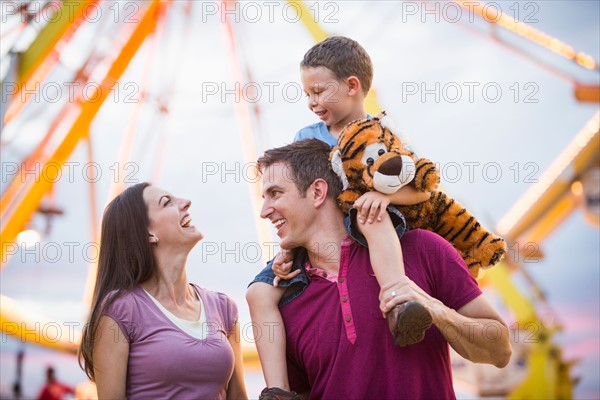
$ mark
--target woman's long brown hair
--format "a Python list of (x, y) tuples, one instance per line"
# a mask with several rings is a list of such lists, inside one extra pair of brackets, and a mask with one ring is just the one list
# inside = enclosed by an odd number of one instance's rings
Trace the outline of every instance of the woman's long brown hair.
[(149, 223), (148, 210), (143, 198), (143, 190), (151, 184), (143, 182), (127, 189), (109, 203), (104, 212), (101, 230), (100, 247), (96, 281), (89, 319), (83, 330), (81, 345), (79, 352), (79, 364), (90, 379), (94, 381), (94, 345), (100, 319), (111, 304), (124, 293), (153, 276), (156, 270), (156, 263), (149, 239), (148, 227)]

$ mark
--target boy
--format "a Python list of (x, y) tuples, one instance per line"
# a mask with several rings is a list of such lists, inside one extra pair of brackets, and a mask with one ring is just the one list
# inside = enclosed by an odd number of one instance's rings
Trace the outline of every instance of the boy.
[[(364, 103), (373, 78), (373, 67), (369, 56), (362, 46), (355, 41), (345, 37), (331, 37), (314, 46), (306, 53), (301, 63), (301, 80), (308, 99), (308, 108), (318, 116), (321, 121), (301, 129), (296, 135), (294, 141), (315, 138), (334, 146), (343, 128), (355, 119), (368, 117)], [(248, 290), (247, 297), (255, 331), (256, 342), (267, 386), (261, 394), (261, 399), (294, 399), (296, 395), (289, 391), (285, 351), (285, 333), (277, 305), (281, 300), (286, 289), (298, 281), (302, 270), (290, 271), (293, 259), (291, 251), (284, 249), (255, 279)], [(397, 240), (389, 240), (394, 235), (401, 236), (407, 226), (400, 214), (391, 215), (396, 227), (389, 223), (371, 224), (376, 220), (380, 222), (389, 204), (404, 205), (415, 204), (429, 199), (429, 194), (418, 192), (409, 186), (405, 186), (393, 195), (386, 195), (376, 192), (368, 192), (355, 202), (356, 218), (359, 224), (358, 232), (352, 223), (350, 229), (354, 237), (365, 237), (370, 249), (371, 262), (380, 287), (388, 287), (405, 275), (400, 245)], [(431, 317), (426, 309), (416, 302), (404, 303), (390, 311), (384, 304), (396, 293), (392, 291), (387, 293), (380, 293), (381, 309), (387, 316), (390, 329), (398, 345), (403, 346), (421, 341), (425, 331), (431, 324)], [(263, 327), (274, 328), (274, 338), (270, 329), (268, 341), (264, 334), (262, 340), (258, 340)], [(276, 227), (281, 230), (285, 221), (278, 221)], [(367, 245), (362, 239), (360, 244)]]

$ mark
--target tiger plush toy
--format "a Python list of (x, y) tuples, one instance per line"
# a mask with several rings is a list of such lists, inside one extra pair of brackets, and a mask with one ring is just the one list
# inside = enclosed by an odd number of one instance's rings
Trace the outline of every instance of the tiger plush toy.
[(421, 228), (437, 233), (451, 243), (462, 256), (472, 276), (477, 278), (480, 268), (490, 268), (502, 259), (507, 250), (505, 241), (483, 228), (472, 214), (456, 201), (437, 189), (440, 181), (438, 170), (431, 161), (423, 158), (416, 158), (413, 152), (406, 148), (396, 136), (385, 125), (385, 112), (372, 119), (358, 119), (348, 124), (340, 134), (337, 145), (332, 150), (330, 157), (333, 168), (342, 180), (344, 189), (338, 198), (338, 203), (343, 212), (347, 213), (357, 199), (365, 192), (375, 190), (385, 194), (392, 194), (405, 185), (411, 184), (419, 191), (431, 191), (431, 198), (424, 202), (408, 206), (394, 205), (405, 217), (410, 229)]

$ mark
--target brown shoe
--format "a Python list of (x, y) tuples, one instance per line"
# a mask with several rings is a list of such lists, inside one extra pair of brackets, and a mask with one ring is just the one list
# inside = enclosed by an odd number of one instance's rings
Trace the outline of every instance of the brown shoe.
[(415, 301), (411, 301), (395, 306), (387, 315), (389, 329), (394, 337), (394, 341), (397, 346), (402, 347), (417, 343), (423, 340), (425, 333), (432, 323), (432, 317), (428, 310), (422, 305)]
[(300, 396), (296, 392), (290, 391), (286, 391), (282, 389), (275, 387), (265, 388), (260, 392), (259, 400), (300, 400)]

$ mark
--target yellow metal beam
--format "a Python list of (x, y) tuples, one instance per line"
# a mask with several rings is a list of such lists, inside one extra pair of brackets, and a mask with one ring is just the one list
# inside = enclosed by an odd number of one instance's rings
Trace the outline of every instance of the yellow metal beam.
[(315, 20), (311, 11), (303, 1), (299, 0), (287, 0), (291, 7), (292, 6), (303, 23), (313, 38), (316, 43), (320, 42), (330, 36)]
[[(547, 326), (538, 318), (535, 308), (530, 300), (523, 296), (511, 279), (510, 272), (505, 261), (486, 271), (481, 283), (490, 282), (499, 294), (504, 302), (514, 314), (516, 325), (514, 340), (525, 340), (527, 344), (527, 373), (525, 379), (512, 390), (508, 398), (513, 399), (551, 399), (555, 398), (566, 399), (572, 398), (573, 383), (570, 377), (570, 365), (563, 361), (561, 351), (551, 340), (554, 332), (557, 328)], [(521, 335), (522, 332), (527, 332), (527, 335)]]
[(495, 6), (493, 2), (487, 4), (483, 2), (465, 1), (461, 1), (455, 0), (454, 2), (466, 9), (479, 15), (489, 23), (495, 24), (504, 28), (563, 57), (572, 61), (589, 70), (599, 70), (598, 64), (592, 56), (580, 51), (576, 51), (573, 47), (557, 39), (518, 20), (507, 13), (503, 14), (499, 8)]
[(538, 320), (535, 309), (529, 299), (525, 298), (513, 283), (510, 276), (510, 271), (505, 262), (501, 262), (489, 270), (486, 270), (484, 275), (479, 282), (483, 285), (489, 283), (493, 285), (504, 302), (514, 313), (516, 322), (522, 326), (529, 323), (536, 323)]
[(17, 302), (5, 296), (0, 295), (0, 330), (6, 334), (13, 336), (18, 340), (39, 345), (45, 347), (69, 353), (76, 354), (81, 335), (80, 330), (77, 324), (52, 321), (36, 316), (27, 313), (18, 306)]
[[(600, 156), (600, 112), (594, 115), (540, 178), (539, 182), (532, 187), (499, 222), (497, 230), (511, 241), (524, 245), (528, 242), (538, 246), (578, 205), (577, 199), (571, 192), (571, 183), (580, 177), (589, 168), (598, 164)], [(484, 281), (491, 283), (498, 292), (504, 302), (515, 315), (517, 326), (525, 329), (532, 327), (533, 331), (529, 338), (531, 344), (528, 348), (527, 363), (527, 376), (511, 393), (509, 398), (517, 399), (552, 398), (572, 398), (573, 383), (570, 377), (570, 365), (562, 360), (561, 350), (551, 341), (554, 327), (547, 327), (538, 317), (534, 306), (531, 301), (523, 296), (511, 280), (510, 271), (504, 262), (485, 272)]]
[(548, 337), (540, 339), (537, 337), (535, 342), (529, 347), (527, 362), (527, 376), (508, 397), (510, 399), (556, 399), (557, 385), (554, 384), (557, 382), (557, 357), (553, 356), (552, 347)]
[(38, 84), (44, 80), (58, 62), (61, 50), (72, 37), (84, 21), (87, 13), (95, 10), (98, 0), (80, 1), (71, 0), (63, 3), (50, 20), (23, 54), (19, 61), (17, 73), (16, 92), (13, 96), (4, 116), (5, 125), (16, 117), (34, 96)]
[(57, 171), (56, 166), (62, 166), (82, 138), (86, 137), (90, 124), (103, 103), (108, 96), (114, 84), (121, 76), (146, 37), (154, 28), (156, 21), (156, 15), (160, 1), (154, 0), (145, 7), (140, 13), (139, 23), (133, 28), (127, 40), (122, 47), (118, 55), (102, 79), (96, 93), (88, 97), (89, 101), (81, 100), (68, 106), (70, 111), (65, 114), (63, 122), (68, 128), (63, 140), (53, 149), (37, 149), (33, 154), (45, 154), (38, 159), (26, 161), (28, 165), (40, 164), (40, 174), (21, 175), (19, 170), (18, 178), (13, 180), (0, 201), (0, 234), (2, 238), (2, 245), (0, 249), (0, 265), (5, 264), (7, 247), (14, 242), (17, 235), (23, 228), (38, 207), (43, 195), (49, 191)]
[(547, 332), (541, 331), (532, 342), (528, 354), (527, 376), (510, 394), (507, 398), (516, 400), (527, 399), (571, 399), (573, 395), (574, 380), (570, 377), (570, 367), (575, 363), (562, 361), (563, 357), (562, 350), (550, 341), (551, 336)]
[(88, 9), (95, 10), (98, 0), (79, 1), (67, 0), (66, 2), (62, 2), (60, 7), (56, 11), (49, 20), (46, 26), (41, 30), (36, 38), (30, 45), (21, 58), (18, 70), (18, 76), (21, 82), (25, 81), (31, 78), (34, 72), (47, 57), (51, 53), (56, 51), (56, 45), (70, 29), (77, 28), (81, 23)]
[[(531, 244), (537, 247), (559, 226), (563, 223), (570, 214), (579, 206), (579, 202), (569, 189), (567, 189), (561, 198), (554, 203), (542, 217), (520, 236), (518, 240), (520, 245)], [(528, 252), (526, 248), (524, 252)]]
[(518, 240), (527, 231), (553, 213), (553, 209), (560, 206), (560, 200), (570, 189), (572, 181), (578, 178), (590, 167), (597, 164), (600, 157), (600, 112), (597, 112), (588, 122), (544, 173), (536, 184), (531, 187), (500, 220), (496, 227), (497, 232), (511, 241)]

